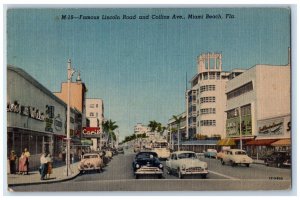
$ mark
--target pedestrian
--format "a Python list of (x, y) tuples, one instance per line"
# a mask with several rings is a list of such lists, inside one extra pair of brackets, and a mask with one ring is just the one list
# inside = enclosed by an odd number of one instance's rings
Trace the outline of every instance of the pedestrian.
[(24, 154), (27, 158), (26, 163), (26, 175), (30, 174), (29, 173), (29, 161), (30, 153), (27, 149), (26, 147), (24, 150)]
[(41, 164), (40, 168), (41, 180), (45, 180), (45, 176), (46, 176), (48, 170), (47, 167), (48, 167), (47, 164), (48, 161), (46, 157), (47, 157), (47, 154), (45, 153), (43, 153), (40, 158), (40, 162)]
[(27, 168), (27, 159), (29, 159), (25, 156), (25, 152), (23, 151), (19, 159), (19, 174), (25, 175), (24, 174), (28, 171)]
[(53, 160), (51, 155), (49, 153), (46, 158), (47, 160), (47, 178), (50, 178), (50, 176), (52, 173), (52, 164)]
[(9, 158), (10, 170), (10, 174), (15, 174), (16, 172), (16, 163), (17, 157), (14, 150), (12, 150)]
[(84, 150), (82, 150), (81, 155), (81, 160), (82, 160), (85, 153)]

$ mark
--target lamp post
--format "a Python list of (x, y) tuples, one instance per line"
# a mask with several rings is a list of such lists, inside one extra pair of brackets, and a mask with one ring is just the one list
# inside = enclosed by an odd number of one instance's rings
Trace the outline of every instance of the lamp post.
[(72, 174), (72, 172), (70, 168), (70, 139), (71, 141), (70, 134), (70, 84), (72, 80), (72, 77), (75, 72), (76, 71), (72, 69), (71, 64), (71, 59), (68, 59), (67, 77), (68, 98), (67, 101), (67, 136), (66, 141), (67, 139), (66, 152), (66, 175), (68, 176)]

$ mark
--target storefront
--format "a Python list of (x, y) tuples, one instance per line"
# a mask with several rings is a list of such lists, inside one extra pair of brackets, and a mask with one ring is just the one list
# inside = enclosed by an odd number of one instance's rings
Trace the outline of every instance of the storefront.
[(47, 152), (51, 154), (55, 158), (57, 158), (63, 147), (65, 133), (66, 111), (66, 104), (28, 74), (24, 70), (9, 66), (7, 69), (7, 157), (12, 150), (14, 150), (19, 158), (24, 148), (28, 149), (31, 155), (29, 159), (30, 163), (30, 169), (37, 168), (40, 164), (39, 158), (42, 153)]

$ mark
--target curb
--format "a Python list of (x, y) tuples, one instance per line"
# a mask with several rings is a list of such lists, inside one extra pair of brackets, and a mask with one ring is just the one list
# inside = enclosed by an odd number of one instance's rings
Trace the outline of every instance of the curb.
[(62, 182), (74, 179), (75, 178), (81, 173), (79, 172), (76, 173), (72, 176), (66, 178), (53, 180), (46, 181), (48, 180), (36, 182), (22, 183), (18, 183), (8, 184), (8, 187), (17, 186), (32, 185), (45, 184), (49, 184), (53, 183)]

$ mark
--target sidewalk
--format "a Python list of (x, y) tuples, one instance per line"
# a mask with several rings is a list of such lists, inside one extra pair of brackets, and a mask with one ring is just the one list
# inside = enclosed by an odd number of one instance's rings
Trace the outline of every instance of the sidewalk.
[(80, 162), (76, 162), (70, 165), (70, 167), (72, 172), (71, 175), (67, 176), (66, 173), (66, 168), (64, 164), (64, 166), (54, 167), (52, 170), (52, 174), (48, 178), (44, 180), (40, 180), (40, 175), (39, 171), (33, 171), (29, 172), (29, 175), (9, 174), (7, 176), (7, 182), (9, 186), (12, 185), (20, 185), (39, 184), (50, 183), (59, 182), (67, 180), (74, 178), (80, 173), (77, 167), (79, 163)]

